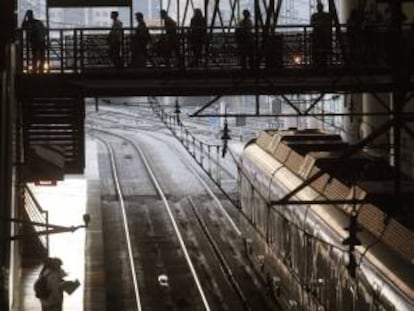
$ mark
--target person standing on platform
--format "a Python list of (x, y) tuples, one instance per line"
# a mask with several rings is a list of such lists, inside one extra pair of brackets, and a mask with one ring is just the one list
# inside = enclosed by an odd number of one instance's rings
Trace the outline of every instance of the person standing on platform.
[(145, 67), (147, 58), (147, 46), (150, 39), (149, 31), (144, 20), (144, 14), (138, 11), (135, 15), (138, 23), (138, 27), (137, 27), (132, 39), (132, 60), (131, 65), (134, 67)]
[(332, 51), (332, 18), (331, 14), (323, 11), (323, 4), (318, 0), (317, 7), (317, 12), (311, 16), (311, 25), (313, 29), (312, 36), (312, 60), (313, 64), (317, 67), (322, 67), (327, 65), (328, 61), (331, 57)]
[(112, 62), (115, 66), (115, 67), (120, 68), (123, 66), (122, 61), (121, 53), (122, 37), (122, 26), (123, 28), (122, 22), (118, 19), (119, 13), (116, 11), (112, 11), (111, 14), (111, 18), (113, 22), (108, 38), (109, 50), (109, 55)]
[(252, 70), (254, 66), (254, 38), (252, 30), (253, 26), (252, 22), (250, 18), (250, 12), (246, 8), (243, 12), (243, 18), (240, 22), (236, 30), (235, 34), (235, 38), (239, 49), (240, 57), (240, 62), (242, 69), (247, 69), (247, 65)]
[(177, 64), (180, 64), (180, 60), (179, 43), (177, 31), (177, 23), (169, 16), (165, 10), (161, 10), (160, 13), (161, 17), (164, 21), (165, 35), (163, 45), (165, 56), (165, 60), (166, 66), (170, 66), (171, 59), (173, 54), (177, 60)]
[(205, 44), (206, 40), (206, 32), (207, 28), (206, 26), (206, 22), (202, 14), (202, 11), (198, 8), (194, 10), (194, 14), (191, 20), (190, 25), (189, 42), (192, 50), (193, 56), (192, 54), (193, 59), (190, 65), (197, 67), (199, 66), (199, 62), (202, 56), (203, 45)]
[(62, 268), (61, 270), (62, 261), (58, 258), (47, 258), (43, 267), (35, 284), (35, 288), (36, 296), (41, 300), (42, 311), (62, 311), (63, 299), (63, 287), (64, 283), (63, 278), (66, 274)]
[(43, 72), (45, 63), (46, 40), (47, 30), (43, 23), (39, 20), (34, 18), (33, 10), (27, 10), (22, 24), (22, 28), (26, 31), (26, 38), (29, 45), (31, 49), (32, 57), (32, 68), (34, 73), (39, 73)]
[(40, 299), (42, 308), (42, 311), (62, 311), (63, 301), (63, 291), (67, 292), (68, 294), (72, 294), (80, 284), (78, 280), (72, 281), (66, 281), (63, 279), (67, 274), (61, 267), (63, 262), (58, 258), (52, 258), (48, 257), (45, 261), (44, 265), (34, 286), (36, 297)]

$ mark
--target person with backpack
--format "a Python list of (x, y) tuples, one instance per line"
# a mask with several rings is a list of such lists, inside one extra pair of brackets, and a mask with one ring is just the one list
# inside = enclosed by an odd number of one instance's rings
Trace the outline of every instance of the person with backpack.
[(23, 20), (22, 27), (26, 34), (26, 38), (27, 42), (31, 49), (32, 57), (32, 67), (34, 73), (42, 73), (44, 69), (45, 62), (46, 40), (47, 30), (43, 23), (39, 20), (34, 18), (33, 10), (27, 10)]
[(40, 299), (42, 308), (42, 311), (62, 311), (63, 299), (63, 294), (64, 288), (66, 281), (62, 280), (66, 275), (65, 271), (61, 267), (63, 262), (58, 258), (47, 258), (37, 280), (34, 285), (36, 297)]

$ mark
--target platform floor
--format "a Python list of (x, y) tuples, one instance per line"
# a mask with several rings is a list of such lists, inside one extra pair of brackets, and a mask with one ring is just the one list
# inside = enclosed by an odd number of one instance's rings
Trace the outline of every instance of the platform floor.
[[(97, 149), (95, 143), (87, 141), (85, 176), (69, 176), (55, 187), (32, 187), (33, 191), (43, 208), (49, 210), (50, 223), (69, 226), (82, 224), (82, 216), (85, 212), (91, 215), (91, 223), (87, 230), (81, 229), (73, 233), (56, 234), (50, 236), (50, 256), (62, 258), (63, 268), (68, 274), (67, 279), (78, 279), (82, 285), (71, 295), (65, 294), (63, 311), (87, 311), (96, 310), (105, 311), (105, 283), (103, 249), (102, 226), (100, 203), (99, 172), (97, 166)], [(34, 295), (33, 285), (41, 268), (41, 264), (21, 269), (20, 311), (40, 311), (40, 302)]]

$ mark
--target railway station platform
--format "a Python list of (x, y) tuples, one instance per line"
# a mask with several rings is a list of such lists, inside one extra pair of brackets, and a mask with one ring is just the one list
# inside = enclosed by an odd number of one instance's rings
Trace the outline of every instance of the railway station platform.
[[(106, 310), (105, 303), (105, 282), (103, 248), (102, 223), (100, 204), (100, 184), (97, 163), (97, 149), (94, 142), (88, 141), (87, 146), (86, 158), (87, 164), (84, 176), (76, 175), (66, 176), (64, 182), (58, 182), (57, 186), (29, 186), (39, 202), (49, 213), (49, 223), (67, 226), (77, 225), (82, 219), (82, 214), (87, 213), (91, 216), (91, 221), (87, 230), (81, 229), (73, 232), (49, 235), (49, 256), (62, 258), (63, 268), (68, 275), (67, 280), (79, 279), (81, 286), (71, 295), (64, 294), (64, 300), (63, 311), (83, 311)], [(19, 311), (40, 311), (40, 302), (35, 296), (33, 285), (42, 267), (38, 260), (31, 260), (23, 259), (25, 263), (21, 271), (20, 294), (21, 299)]]

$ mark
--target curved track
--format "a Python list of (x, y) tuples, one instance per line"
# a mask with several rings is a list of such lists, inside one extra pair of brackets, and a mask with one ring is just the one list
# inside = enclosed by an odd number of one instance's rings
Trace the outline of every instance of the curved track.
[[(119, 140), (127, 141), (140, 156), (145, 168), (152, 183), (161, 200), (173, 228), (173, 231), (165, 223), (165, 215), (158, 210), (158, 215), (147, 215), (153, 212), (147, 210), (144, 215), (151, 224), (147, 225), (153, 229), (151, 229), (153, 237), (149, 243), (158, 248), (166, 243), (176, 250), (172, 253), (182, 252), (194, 283), (197, 289), (199, 298), (195, 298), (194, 289), (189, 289), (192, 287), (188, 276), (183, 280), (179, 280), (180, 286), (184, 286), (192, 297), (189, 300), (193, 302), (184, 301), (180, 299), (174, 303), (174, 290), (171, 290), (171, 275), (188, 275), (182, 260), (181, 256), (177, 255), (168, 256), (159, 254), (154, 262), (152, 255), (150, 259), (143, 258), (149, 253), (143, 248), (139, 249), (142, 242), (137, 241), (139, 232), (130, 234), (128, 229), (124, 229), (129, 258), (136, 257), (132, 255), (132, 249), (131, 244), (136, 245), (135, 253), (140, 253), (139, 257), (140, 261), (130, 259), (130, 268), (133, 275), (133, 279), (137, 279), (137, 274), (143, 281), (141, 286), (147, 288), (154, 287), (147, 291), (145, 296), (149, 297), (160, 290), (164, 296), (168, 296), (165, 306), (160, 300), (154, 307), (153, 299), (144, 304), (147, 308), (142, 308), (137, 302), (137, 310), (145, 309), (157, 310), (161, 307), (166, 309), (172, 305), (178, 310), (184, 310), (183, 305), (195, 307), (194, 310), (211, 310), (200, 282), (199, 278), (189, 255), (189, 252), (183, 240), (182, 235), (166, 197), (143, 152), (136, 144), (120, 136), (107, 132), (105, 135), (117, 136)], [(115, 163), (116, 159), (113, 155), (112, 147), (108, 148), (111, 159), (111, 165), (119, 198), (124, 202), (122, 187), (122, 182), (118, 176), (121, 175), (117, 170), (117, 166), (122, 166)], [(121, 204), (122, 216), (124, 224), (127, 228), (129, 222), (134, 224), (135, 213), (129, 212), (131, 219), (128, 219), (127, 212), (125, 212), (125, 202)], [(125, 308), (130, 308), (130, 302), (119, 302)], [(149, 271), (157, 271), (161, 271), (151, 276), (144, 276)], [(138, 282), (133, 282), (136, 288), (135, 292), (139, 293)], [(166, 272), (171, 270), (178, 270), (172, 274)], [(158, 284), (155, 284), (151, 281), (158, 280)], [(180, 252), (177, 248), (177, 240), (180, 248)], [(155, 267), (150, 267), (151, 263), (155, 263)], [(157, 249), (156, 253), (162, 252), (162, 250)], [(164, 228), (159, 227), (164, 223)], [(194, 302), (197, 300), (202, 300), (199, 302)], [(105, 140), (103, 137), (99, 140)]]
[[(236, 224), (229, 215), (218, 198), (189, 161), (185, 159), (180, 159), (183, 164), (194, 176), (207, 192), (207, 196), (189, 197), (171, 205), (167, 199), (167, 195), (163, 193), (162, 186), (144, 153), (138, 144), (133, 140), (111, 132), (97, 130), (99, 136), (112, 137), (127, 144), (138, 154), (145, 165), (148, 176), (154, 186), (168, 216), (170, 224), (174, 229), (175, 234), (188, 268), (193, 276), (193, 282), (199, 295), (196, 300), (194, 296), (194, 290), (188, 290), (188, 282), (180, 283), (180, 287), (185, 287), (188, 294), (186, 298), (190, 303), (174, 299), (174, 290), (168, 290), (172, 283), (164, 287), (172, 296), (165, 300), (169, 310), (277, 310), (277, 306), (271, 298), (266, 295), (265, 291), (241, 254), (242, 240), (238, 238), (239, 242), (234, 242), (234, 237), (239, 237), (240, 232)], [(139, 256), (135, 255), (135, 259), (141, 260), (136, 270), (142, 287), (147, 288), (148, 277), (143, 276), (148, 269), (148, 260), (143, 259), (144, 254), (138, 250)], [(153, 232), (155, 227), (160, 225), (159, 221), (147, 220), (148, 226)], [(145, 302), (143, 310), (164, 310), (160, 306), (154, 307)], [(208, 206), (212, 203), (220, 208), (211, 210)], [(161, 248), (161, 243), (154, 241), (156, 246)], [(152, 213), (147, 208), (145, 217)], [(136, 238), (137, 233), (132, 233), (132, 239)], [(152, 262), (159, 266), (159, 259)], [(168, 273), (169, 279), (174, 279), (174, 276)], [(139, 213), (135, 211), (132, 217), (136, 217)], [(228, 241), (229, 234), (233, 235), (232, 239)], [(191, 263), (193, 259), (197, 260), (195, 264)], [(160, 270), (169, 271), (168, 267)], [(187, 274), (182, 270), (179, 274)], [(134, 243), (139, 248), (140, 243)], [(147, 133), (150, 137), (155, 134)], [(120, 185), (118, 192), (122, 192)], [(221, 229), (224, 225), (228, 229)], [(199, 270), (200, 277), (196, 276)], [(136, 194), (131, 196), (137, 198)], [(159, 249), (157, 253), (163, 252)], [(151, 290), (148, 295), (152, 295)], [(164, 262), (169, 260), (160, 260)]]

